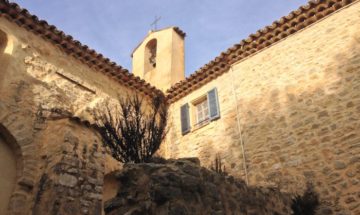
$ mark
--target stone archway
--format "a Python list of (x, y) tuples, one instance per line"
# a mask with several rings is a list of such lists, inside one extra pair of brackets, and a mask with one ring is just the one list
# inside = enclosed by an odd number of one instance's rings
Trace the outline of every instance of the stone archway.
[(11, 197), (16, 185), (18, 173), (17, 168), (18, 167), (16, 154), (13, 149), (10, 142), (8, 144), (8, 138), (6, 138), (6, 134), (3, 134), (0, 129), (0, 203), (1, 201), (0, 208), (0, 214), (5, 214), (7, 213)]
[[(22, 131), (19, 129), (15, 129), (10, 125), (6, 121), (0, 122), (0, 151), (1, 149), (0, 158), (0, 176), (4, 182), (10, 185), (6, 187), (6, 189), (0, 186), (1, 196), (0, 194), (1, 200), (0, 214), (7, 214), (2, 210), (8, 211), (8, 214), (27, 214), (31, 206), (31, 195), (34, 184), (34, 180), (33, 176), (28, 174), (29, 171), (34, 172), (35, 166), (36, 165), (33, 161), (36, 154), (31, 153), (31, 146), (22, 147), (22, 140), (15, 138), (17, 133)], [(2, 171), (7, 172), (5, 176), (2, 175)], [(27, 155), (24, 161), (24, 153)]]
[(103, 215), (105, 214), (104, 207), (104, 203), (109, 200), (115, 197), (118, 191), (119, 186), (118, 183), (119, 183), (113, 173), (108, 173), (110, 174), (106, 174), (104, 178), (103, 189), (103, 197), (102, 202), (103, 208), (102, 213)]

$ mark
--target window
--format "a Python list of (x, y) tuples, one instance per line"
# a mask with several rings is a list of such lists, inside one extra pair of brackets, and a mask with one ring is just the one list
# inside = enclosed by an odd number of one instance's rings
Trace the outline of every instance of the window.
[(203, 99), (199, 102), (194, 104), (195, 110), (195, 118), (196, 122), (195, 126), (201, 126), (205, 124), (209, 120), (209, 116), (208, 101), (206, 96), (204, 99)]
[[(218, 98), (217, 93), (217, 89), (215, 88), (207, 92), (207, 94), (197, 99), (189, 105), (188, 103), (182, 105), (180, 109), (181, 125), (181, 130), (183, 135), (191, 131), (191, 123), (195, 129), (219, 118), (220, 118), (220, 112)], [(192, 116), (190, 121), (190, 112), (191, 112), (193, 117)]]

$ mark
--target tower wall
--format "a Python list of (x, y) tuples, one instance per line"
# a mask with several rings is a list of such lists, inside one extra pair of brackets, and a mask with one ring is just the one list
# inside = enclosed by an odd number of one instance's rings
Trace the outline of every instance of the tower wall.
[[(133, 73), (138, 76), (142, 78), (151, 84), (164, 92), (168, 89), (174, 84), (184, 79), (184, 41), (183, 37), (178, 34), (173, 28), (166, 28), (168, 29), (161, 30), (154, 32), (150, 32), (147, 36), (135, 50), (132, 56)], [(147, 47), (148, 43), (156, 39), (156, 67), (149, 66), (149, 57)]]

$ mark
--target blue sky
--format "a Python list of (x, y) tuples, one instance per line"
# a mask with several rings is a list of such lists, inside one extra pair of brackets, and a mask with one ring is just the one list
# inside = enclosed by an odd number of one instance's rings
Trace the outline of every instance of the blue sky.
[(22, 7), (27, 9), (33, 14), (71, 35), (76, 39), (131, 71), (131, 52), (144, 37), (150, 29), (150, 25), (155, 16), (162, 16), (157, 27), (179, 26), (187, 35), (185, 39), (185, 59), (186, 77), (217, 56), (223, 51), (260, 29), (308, 2), (305, 0), (199, 0), (78, 0), (13, 0)]

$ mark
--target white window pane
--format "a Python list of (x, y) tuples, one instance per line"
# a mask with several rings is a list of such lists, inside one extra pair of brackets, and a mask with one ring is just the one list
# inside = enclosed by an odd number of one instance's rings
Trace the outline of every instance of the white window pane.
[(196, 108), (195, 110), (196, 116), (195, 115), (196, 123), (200, 123), (208, 119), (209, 115), (208, 105), (208, 101), (206, 99), (202, 101), (196, 105), (195, 104)]

